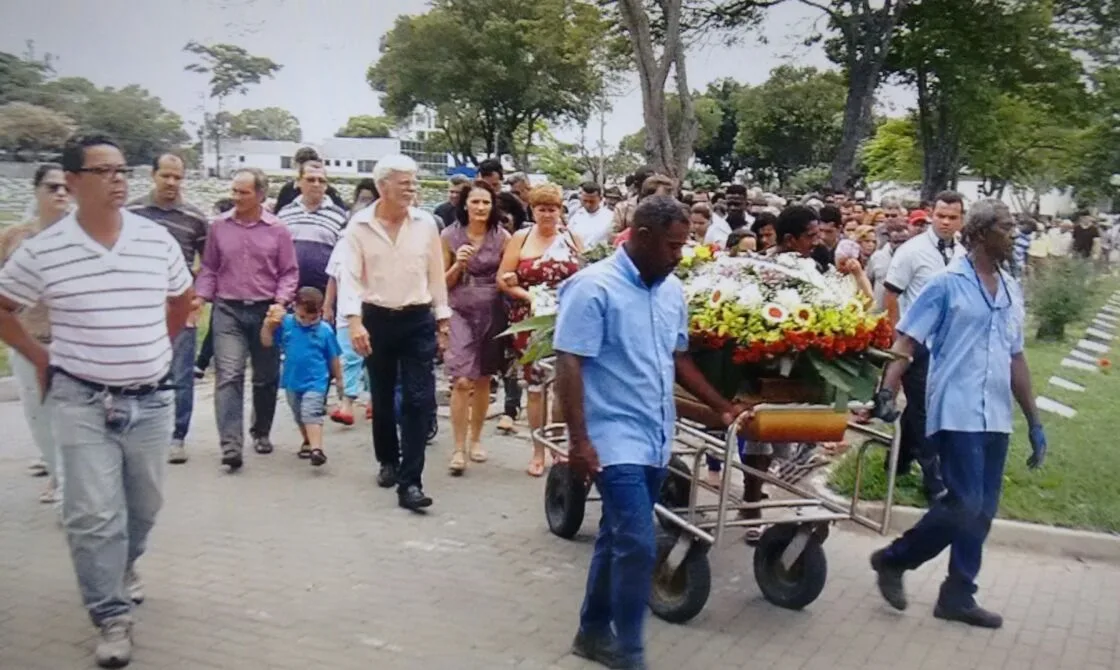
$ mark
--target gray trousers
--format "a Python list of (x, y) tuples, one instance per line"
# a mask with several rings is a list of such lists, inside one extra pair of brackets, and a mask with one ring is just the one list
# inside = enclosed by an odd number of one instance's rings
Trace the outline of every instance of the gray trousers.
[(278, 347), (265, 348), (260, 341), (260, 331), (271, 301), (244, 303), (237, 301), (217, 300), (213, 306), (211, 330), (213, 334), (216, 379), (215, 412), (222, 454), (241, 453), (244, 441), (244, 393), (246, 361), (252, 364), (252, 387), (253, 417), (250, 436), (268, 438), (272, 426), (277, 399), (280, 360)]

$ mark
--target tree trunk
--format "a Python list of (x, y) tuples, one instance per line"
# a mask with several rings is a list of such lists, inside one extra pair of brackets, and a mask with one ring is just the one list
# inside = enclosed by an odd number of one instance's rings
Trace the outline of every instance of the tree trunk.
[(678, 96), (681, 106), (681, 122), (678, 136), (675, 139), (675, 151), (674, 172), (669, 175), (678, 179), (678, 184), (683, 181), (687, 173), (692, 156), (699, 129), (699, 123), (696, 115), (693, 97), (688, 85), (684, 48), (680, 41), (679, 28), (675, 38), (678, 43), (673, 49), (674, 55), (674, 69)]
[(831, 167), (829, 186), (835, 191), (846, 190), (849, 186), (856, 164), (859, 146), (869, 134), (875, 93), (877, 88), (882, 61), (874, 64), (860, 63), (850, 70), (848, 94), (846, 98), (841, 140)]
[(890, 47), (898, 19), (910, 0), (886, 0), (880, 9), (872, 9), (870, 2), (851, 2), (852, 13), (846, 16), (829, 11), (833, 24), (841, 28), (847, 53), (846, 63), (849, 79), (849, 88), (845, 106), (841, 142), (833, 161), (830, 174), (830, 187), (835, 190), (846, 189), (850, 184), (858, 158), (859, 145), (870, 135), (875, 94), (880, 81), (883, 66), (890, 52)]
[(619, 9), (622, 20), (629, 36), (637, 67), (643, 104), (643, 118), (646, 130), (645, 145), (645, 154), (650, 167), (663, 174), (672, 175), (676, 172), (676, 163), (665, 104), (665, 85), (670, 69), (675, 63), (675, 50), (681, 46), (680, 33), (680, 16), (681, 0), (658, 0), (663, 12), (666, 25), (665, 34), (665, 45), (660, 59), (655, 56), (649, 18), (642, 0), (619, 0)]

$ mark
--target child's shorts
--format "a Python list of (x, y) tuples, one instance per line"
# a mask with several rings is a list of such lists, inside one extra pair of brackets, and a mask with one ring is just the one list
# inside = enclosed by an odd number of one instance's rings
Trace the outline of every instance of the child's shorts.
[(286, 391), (286, 396), (296, 422), (300, 425), (323, 425), (326, 411), (326, 394), (313, 391), (298, 392), (292, 391)]

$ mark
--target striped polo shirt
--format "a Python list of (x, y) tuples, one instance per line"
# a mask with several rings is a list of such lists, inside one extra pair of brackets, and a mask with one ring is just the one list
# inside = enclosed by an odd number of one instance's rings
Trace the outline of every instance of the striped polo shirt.
[(72, 214), (22, 244), (0, 270), (0, 294), (25, 307), (41, 302), (49, 308), (52, 340), (50, 346), (50, 363), (79, 378), (106, 385), (123, 386), (150, 384), (165, 378), (173, 358), (166, 321), (167, 297), (181, 295), (191, 287), (191, 277), (178, 244), (163, 226), (122, 209), (120, 236), (112, 249), (107, 249), (88, 236)]
[(202, 211), (186, 202), (178, 201), (168, 208), (160, 207), (155, 201), (152, 194), (148, 194), (129, 203), (126, 207), (134, 213), (156, 222), (164, 226), (180, 246), (185, 260), (189, 268), (194, 266), (195, 258), (201, 258), (204, 250), (209, 227), (208, 219)]
[(276, 216), (288, 226), (292, 236), (300, 273), (299, 282), (300, 287), (311, 286), (325, 292), (328, 281), (327, 266), (332, 252), (341, 237), (342, 230), (348, 221), (348, 213), (325, 197), (318, 208), (311, 210), (306, 207), (301, 196), (281, 210)]

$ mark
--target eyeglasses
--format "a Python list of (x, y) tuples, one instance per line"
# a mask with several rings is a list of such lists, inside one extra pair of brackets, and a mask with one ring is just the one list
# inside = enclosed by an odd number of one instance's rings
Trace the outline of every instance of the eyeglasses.
[(47, 183), (45, 182), (39, 185), (51, 194), (60, 193), (68, 193), (68, 188), (66, 184), (62, 183)]
[(97, 166), (95, 167), (87, 167), (79, 168), (76, 172), (93, 174), (104, 179), (111, 179), (120, 176), (127, 178), (131, 176), (134, 172), (133, 168), (125, 166)]

